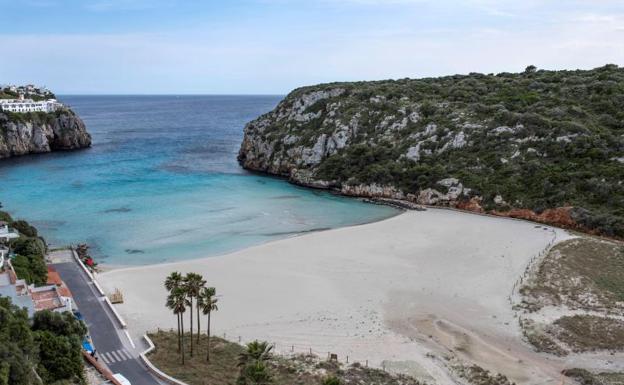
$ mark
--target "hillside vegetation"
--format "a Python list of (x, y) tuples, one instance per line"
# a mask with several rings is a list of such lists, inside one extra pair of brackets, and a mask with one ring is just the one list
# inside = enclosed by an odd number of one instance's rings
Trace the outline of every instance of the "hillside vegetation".
[[(293, 182), (310, 186), (334, 189), (346, 194), (409, 200), (424, 204), (447, 205), (526, 217), (588, 230), (611, 236), (624, 237), (624, 70), (613, 64), (591, 70), (563, 71), (546, 71), (530, 66), (522, 73), (479, 74), (459, 75), (434, 78), (327, 84), (297, 89), (290, 94), (271, 112), (248, 124), (238, 160), (245, 168), (289, 177)], [(564, 207), (561, 212), (553, 214), (544, 210)], [(528, 209), (531, 213), (514, 213), (512, 209)]]
[(81, 351), (81, 342), (87, 331), (85, 325), (68, 312), (62, 314), (46, 311), (37, 312), (32, 320), (29, 321), (27, 311), (12, 304), (9, 298), (0, 297), (0, 351), (0, 384), (7, 385), (24, 385), (41, 384), (62, 385), (85, 384), (83, 372), (83, 361)]

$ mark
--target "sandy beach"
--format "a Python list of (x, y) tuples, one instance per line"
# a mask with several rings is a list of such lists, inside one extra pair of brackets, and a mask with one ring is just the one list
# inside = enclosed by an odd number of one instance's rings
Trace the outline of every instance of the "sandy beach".
[(407, 372), (440, 384), (453, 384), (448, 372), (450, 367), (460, 362), (469, 362), (506, 375), (517, 384), (557, 383), (562, 363), (533, 352), (521, 339), (520, 330), (509, 300), (516, 280), (521, 276), (530, 260), (551, 244), (571, 237), (565, 231), (527, 222), (437, 209), (421, 212), (410, 211), (380, 222), (314, 233), (273, 242), (226, 255), (183, 262), (112, 270), (99, 275), (100, 282), (108, 293), (119, 287), (124, 293), (125, 303), (117, 306), (134, 335), (158, 328), (174, 328), (177, 319), (164, 306), (166, 293), (162, 282), (171, 271), (201, 273), (220, 295), (219, 310), (213, 317), (213, 331), (234, 340), (250, 341), (257, 338), (274, 342), (278, 350), (303, 352), (311, 349), (319, 354), (336, 353), (343, 362), (348, 354), (350, 362), (368, 360), (371, 365)]

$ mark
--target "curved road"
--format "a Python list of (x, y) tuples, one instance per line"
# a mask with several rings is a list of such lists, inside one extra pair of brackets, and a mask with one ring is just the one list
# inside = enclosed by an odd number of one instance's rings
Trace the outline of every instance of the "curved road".
[(69, 262), (51, 264), (57, 271), (70, 290), (88, 328), (98, 359), (106, 364), (113, 373), (120, 373), (130, 381), (132, 385), (144, 385), (163, 384), (152, 375), (143, 364), (139, 357), (141, 346), (133, 347), (129, 338), (119, 324), (93, 284), (83, 270), (73, 260)]

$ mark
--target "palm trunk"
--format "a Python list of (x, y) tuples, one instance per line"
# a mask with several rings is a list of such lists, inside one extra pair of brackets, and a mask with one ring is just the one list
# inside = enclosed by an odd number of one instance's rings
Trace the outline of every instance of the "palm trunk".
[(190, 348), (190, 355), (192, 358), (193, 354), (193, 311), (192, 298), (191, 296), (190, 303)]
[(207, 329), (207, 362), (210, 362), (210, 318), (211, 314), (212, 313), (208, 312)]
[(184, 366), (185, 361), (184, 348), (184, 329), (183, 318), (181, 315), (181, 341), (182, 347), (181, 351), (182, 355), (182, 363)]
[(199, 301), (197, 301), (196, 306), (197, 327), (197, 345), (199, 348), (200, 342), (200, 316)]
[(178, 341), (178, 353), (180, 353), (181, 349), (181, 329), (180, 325), (181, 317), (180, 313), (177, 313), (177, 323)]

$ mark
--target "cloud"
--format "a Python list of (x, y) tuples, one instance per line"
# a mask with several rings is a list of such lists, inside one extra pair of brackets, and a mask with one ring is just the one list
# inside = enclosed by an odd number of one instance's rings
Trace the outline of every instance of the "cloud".
[[(287, 14), (266, 14), (264, 8), (243, 16), (239, 11), (234, 17), (156, 32), (66, 33), (0, 34), (0, 45), (16, 59), (0, 61), (1, 82), (46, 84), (58, 93), (285, 93), (296, 87), (320, 82), (434, 76), (458, 73), (520, 71), (530, 64), (549, 69), (590, 68), (610, 63), (624, 64), (624, 40), (620, 32), (624, 31), (624, 17), (617, 5), (598, 0), (593, 8), (554, 6), (552, 1), (528, 1), (524, 2), (473, 0), (448, 8), (452, 2), (421, 0), (397, 0), (382, 11), (370, 10), (379, 0), (309, 0), (320, 4), (335, 3), (348, 4), (349, 9), (331, 12), (324, 9), (294, 8)], [(102, 1), (94, 12), (106, 13), (113, 7), (124, 7), (126, 0)], [(145, 1), (142, 6), (153, 6), (155, 2)]]

